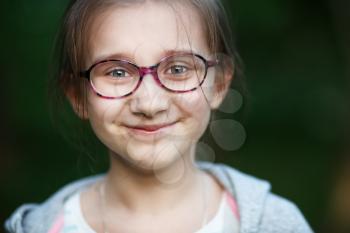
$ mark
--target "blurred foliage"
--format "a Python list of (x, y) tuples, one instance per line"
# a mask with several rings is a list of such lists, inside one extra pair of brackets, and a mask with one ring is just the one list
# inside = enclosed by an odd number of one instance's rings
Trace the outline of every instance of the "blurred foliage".
[[(337, 163), (341, 160), (349, 114), (348, 99), (349, 80), (346, 69), (346, 60), (336, 23), (330, 2), (325, 1), (279, 0), (237, 0), (227, 2), (240, 54), (245, 64), (245, 78), (248, 86), (249, 94), (244, 101), (244, 109), (236, 114), (218, 114), (218, 118), (234, 118), (243, 123), (248, 135), (245, 145), (239, 150), (235, 152), (224, 151), (213, 143), (216, 153), (216, 161), (227, 163), (243, 171), (268, 180), (273, 184), (273, 191), (296, 202), (316, 231), (320, 232), (325, 225), (327, 209)], [(86, 175), (103, 171), (106, 166), (105, 152), (99, 143), (88, 143), (88, 150), (92, 150), (91, 156), (87, 156), (74, 145), (64, 140), (55, 127), (60, 125), (59, 121), (51, 123), (46, 92), (46, 86), (50, 73), (49, 69), (55, 35), (67, 1), (58, 0), (44, 1), (7, 0), (0, 3), (0, 22), (2, 31), (0, 41), (2, 54), (0, 65), (2, 72), (0, 91), (1, 103), (0, 181), (2, 186), (0, 217), (1, 222), (19, 205), (26, 202), (41, 202), (61, 186), (70, 181)]]

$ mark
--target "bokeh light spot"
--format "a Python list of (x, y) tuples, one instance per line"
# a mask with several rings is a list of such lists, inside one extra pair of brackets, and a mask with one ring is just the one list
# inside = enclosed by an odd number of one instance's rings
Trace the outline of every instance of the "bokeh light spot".
[(239, 149), (244, 143), (246, 139), (246, 132), (243, 126), (243, 125), (236, 121), (231, 119), (222, 119), (224, 120), (219, 120), (213, 121), (210, 125), (210, 130), (213, 137), (216, 143), (223, 149), (229, 151), (234, 151)]

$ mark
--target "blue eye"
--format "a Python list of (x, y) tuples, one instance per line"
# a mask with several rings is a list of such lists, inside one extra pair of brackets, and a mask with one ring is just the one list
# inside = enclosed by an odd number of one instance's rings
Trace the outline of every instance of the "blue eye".
[(170, 67), (170, 73), (176, 75), (182, 74), (186, 72), (187, 71), (189, 70), (184, 66), (179, 65), (175, 65), (175, 66)]
[(114, 77), (119, 78), (128, 77), (129, 75), (125, 70), (121, 69), (115, 69), (110, 72), (108, 74)]

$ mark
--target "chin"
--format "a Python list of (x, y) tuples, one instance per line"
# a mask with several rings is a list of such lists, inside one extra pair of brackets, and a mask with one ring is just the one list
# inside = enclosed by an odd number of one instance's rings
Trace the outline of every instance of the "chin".
[(124, 159), (126, 159), (131, 166), (145, 172), (153, 172), (171, 167), (171, 166), (183, 161), (188, 154), (183, 152), (188, 150), (183, 147), (174, 143), (168, 143), (164, 145), (160, 144), (152, 145), (143, 144), (139, 143), (130, 143), (127, 149)]

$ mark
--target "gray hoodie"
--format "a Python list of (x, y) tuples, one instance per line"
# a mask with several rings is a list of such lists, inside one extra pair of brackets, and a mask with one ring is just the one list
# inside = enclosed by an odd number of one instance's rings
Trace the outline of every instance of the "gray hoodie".
[[(202, 162), (197, 164), (201, 169), (210, 173), (219, 180), (226, 189), (236, 198), (238, 206), (240, 218), (240, 233), (309, 233), (313, 232), (297, 207), (292, 203), (287, 200), (270, 193), (270, 184), (266, 182), (245, 174), (225, 165)], [(60, 212), (65, 201), (76, 192), (102, 178), (104, 175), (100, 175), (79, 180), (65, 186), (57, 192), (42, 204), (27, 204), (19, 207), (5, 223), (6, 230), (10, 233), (47, 233)]]

